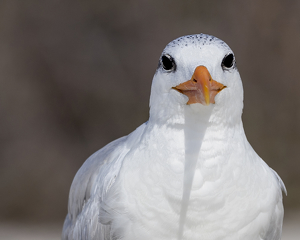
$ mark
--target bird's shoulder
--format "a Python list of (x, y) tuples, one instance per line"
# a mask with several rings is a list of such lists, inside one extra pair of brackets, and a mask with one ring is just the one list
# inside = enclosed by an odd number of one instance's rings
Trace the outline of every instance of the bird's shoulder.
[(271, 168), (270, 168), (273, 173), (274, 174), (277, 181), (283, 193), (284, 191), (285, 195), (287, 195), (287, 191), (285, 185), (283, 181), (276, 171)]
[[(72, 183), (69, 195), (68, 215), (67, 215), (64, 226), (63, 235), (69, 235), (70, 233), (84, 228), (86, 221), (93, 221), (91, 216), (95, 215), (95, 220), (98, 219), (102, 201), (104, 202), (107, 193), (113, 184), (118, 175), (122, 165), (124, 158), (133, 144), (138, 141), (144, 130), (146, 124), (143, 124), (129, 135), (120, 138), (110, 143), (90, 156), (81, 167), (76, 174)], [(96, 224), (100, 223), (96, 220)]]
[(99, 174), (103, 174), (102, 178), (108, 178), (110, 173), (106, 168), (109, 168), (114, 161), (121, 153), (123, 149), (124, 143), (128, 136), (124, 136), (110, 143), (90, 156), (84, 163), (78, 171), (75, 176), (71, 186), (69, 198), (69, 211), (72, 215), (77, 216), (81, 211), (85, 201), (89, 200), (91, 196), (95, 186), (96, 181), (99, 180)]

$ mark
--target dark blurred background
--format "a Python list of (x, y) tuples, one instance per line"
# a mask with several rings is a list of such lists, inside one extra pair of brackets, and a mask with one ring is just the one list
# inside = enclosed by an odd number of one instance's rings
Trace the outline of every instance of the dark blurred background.
[(0, 193), (0, 221), (34, 222), (55, 222), (62, 223), (67, 212), (68, 193), (74, 175), (88, 156), (114, 139), (128, 134), (148, 119), (150, 86), (161, 52), (167, 43), (180, 36), (202, 32), (217, 36), (229, 44), (235, 53), (239, 70), (244, 84), (245, 95), (243, 120), (246, 133), (251, 144), (258, 153), (282, 178), (288, 190), (288, 197), (283, 197), (287, 212), (300, 208), (300, 163), (299, 159), (300, 143), (300, 69), (299, 65), (300, 47), (300, 0), (254, 0), (250, 1), (228, 0), (223, 1), (141, 0), (106, 1), (86, 0), (0, 0), (0, 6)]

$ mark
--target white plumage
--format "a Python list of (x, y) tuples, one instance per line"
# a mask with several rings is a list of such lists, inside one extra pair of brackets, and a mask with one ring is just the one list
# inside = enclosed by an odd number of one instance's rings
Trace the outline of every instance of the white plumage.
[(280, 178), (256, 153), (246, 139), (241, 118), (243, 103), (243, 88), (232, 50), (222, 41), (212, 36), (201, 34), (181, 37), (168, 44), (161, 55), (160, 62), (153, 79), (150, 101), (150, 119), (129, 135), (116, 140), (104, 147), (87, 159), (74, 178), (70, 191), (68, 214), (64, 223), (62, 239), (75, 240), (155, 240), (239, 240), (280, 240), (283, 216), (282, 190), (286, 191), (283, 183)]

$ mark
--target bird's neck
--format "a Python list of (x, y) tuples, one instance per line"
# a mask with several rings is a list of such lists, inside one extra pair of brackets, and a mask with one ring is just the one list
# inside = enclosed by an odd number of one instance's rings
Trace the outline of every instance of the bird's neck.
[(198, 161), (201, 160), (203, 154), (205, 155), (211, 153), (225, 151), (230, 145), (235, 144), (236, 139), (242, 140), (246, 139), (241, 118), (240, 117), (233, 121), (229, 122), (222, 122), (222, 119), (217, 117), (213, 114), (213, 107), (208, 107), (199, 114), (195, 113), (195, 109), (189, 108), (185, 109), (184, 114), (179, 115), (176, 117), (167, 119), (166, 121), (157, 121), (157, 119), (149, 119), (147, 130), (150, 136), (156, 136), (153, 141), (160, 139), (162, 144), (166, 150), (168, 149), (172, 150), (175, 147), (181, 150), (182, 154), (189, 155), (198, 156)]
[(165, 125), (170, 128), (174, 127), (176, 128), (180, 127), (185, 128), (191, 126), (191, 128), (201, 128), (209, 126), (218, 125), (224, 127), (224, 129), (229, 128), (234, 128), (239, 125), (240, 125), (243, 106), (242, 105), (236, 108), (226, 107), (222, 105), (211, 104), (207, 106), (200, 104), (193, 104), (189, 105), (183, 104), (170, 104), (163, 108), (163, 107), (155, 105), (150, 107), (150, 115), (149, 122), (154, 124), (161, 125)]
[(214, 140), (208, 138), (214, 138), (218, 139), (222, 137), (226, 138), (235, 133), (244, 134), (241, 117), (242, 110), (241, 110), (229, 115), (223, 108), (219, 109), (212, 104), (208, 106), (204, 106), (200, 104), (194, 104), (190, 105), (181, 106), (175, 109), (171, 108), (164, 111), (150, 111), (150, 118), (148, 124), (150, 126), (149, 131), (153, 128), (161, 128), (165, 130), (160, 133), (168, 136), (177, 135), (180, 130), (184, 135), (185, 141), (193, 141), (202, 142), (202, 140)]

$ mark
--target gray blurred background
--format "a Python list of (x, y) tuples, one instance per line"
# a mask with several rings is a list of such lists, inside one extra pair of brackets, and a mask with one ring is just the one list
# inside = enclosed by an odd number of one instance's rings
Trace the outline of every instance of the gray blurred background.
[(52, 224), (62, 225), (67, 209), (68, 193), (74, 175), (88, 156), (114, 139), (128, 134), (148, 119), (150, 86), (161, 52), (167, 43), (180, 36), (202, 32), (217, 36), (226, 42), (235, 52), (238, 67), (244, 84), (245, 100), (243, 119), (246, 133), (251, 144), (258, 153), (282, 178), (288, 190), (288, 197), (283, 197), (287, 215), (300, 209), (300, 163), (299, 159), (300, 143), (300, 69), (299, 65), (300, 47), (300, 0), (254, 0), (250, 1), (228, 0), (221, 1), (171, 0), (126, 0), (120, 1), (72, 0), (0, 0), (0, 177), (0, 222)]

